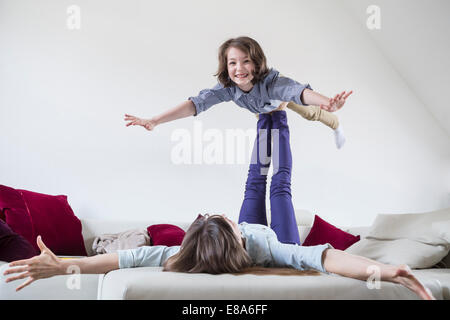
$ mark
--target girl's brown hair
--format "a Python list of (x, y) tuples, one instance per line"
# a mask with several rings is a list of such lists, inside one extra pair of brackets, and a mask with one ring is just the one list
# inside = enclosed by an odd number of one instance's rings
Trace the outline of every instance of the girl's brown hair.
[(227, 58), (228, 48), (233, 47), (239, 49), (247, 54), (254, 64), (255, 66), (252, 82), (254, 84), (262, 80), (269, 72), (267, 65), (267, 61), (263, 51), (257, 41), (249, 37), (242, 36), (237, 38), (232, 38), (226, 41), (220, 46), (218, 56), (219, 64), (217, 72), (214, 76), (218, 76), (218, 81), (225, 87), (229, 87), (235, 85), (228, 75), (227, 64)]
[(260, 274), (295, 275), (317, 275), (321, 273), (314, 271), (304, 271), (288, 268), (266, 268), (254, 266), (251, 258), (236, 236), (232, 228), (226, 220), (220, 215), (200, 215), (191, 225), (188, 229), (182, 242), (179, 252), (167, 259), (163, 265), (163, 271), (168, 271), (194, 273), (205, 273), (214, 274), (229, 273), (237, 275), (242, 274)]

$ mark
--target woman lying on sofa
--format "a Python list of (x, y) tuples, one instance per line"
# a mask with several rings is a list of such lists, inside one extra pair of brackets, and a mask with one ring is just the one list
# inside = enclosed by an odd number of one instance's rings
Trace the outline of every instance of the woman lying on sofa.
[[(62, 260), (52, 253), (38, 236), (37, 241), (41, 254), (30, 259), (13, 261), (3, 275), (17, 274), (6, 279), (7, 282), (28, 278), (15, 290), (20, 290), (36, 280), (65, 274), (68, 267), (76, 265), (81, 273), (104, 273), (121, 268), (148, 266), (163, 266), (163, 271), (218, 274), (225, 273), (242, 274), (249, 273), (264, 274), (309, 275), (324, 273), (332, 273), (351, 278), (366, 280), (371, 276), (370, 270), (378, 269), (380, 280), (401, 284), (414, 292), (423, 299), (434, 299), (431, 293), (413, 274), (409, 267), (405, 265), (396, 266), (384, 264), (335, 249), (329, 244), (306, 247), (300, 245), (298, 230), (291, 198), (290, 186), (292, 161), (286, 112), (282, 108), (269, 114), (260, 114), (257, 126), (258, 131), (254, 147), (245, 190), (245, 194), (239, 217), (239, 224), (229, 219), (224, 215), (199, 215), (187, 230), (181, 246), (147, 246), (100, 255), (76, 259)], [(267, 172), (269, 167), (272, 139), (273, 134), (274, 167), (270, 190), (271, 212), (271, 228), (267, 227), (265, 200)], [(265, 145), (268, 152), (258, 152), (260, 147)], [(260, 153), (264, 153), (265, 159), (261, 158)]]

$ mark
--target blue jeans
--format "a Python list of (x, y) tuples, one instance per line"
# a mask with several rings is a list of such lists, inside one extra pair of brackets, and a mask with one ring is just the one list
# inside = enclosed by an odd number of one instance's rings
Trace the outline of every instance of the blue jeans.
[(279, 241), (283, 243), (300, 244), (299, 236), (294, 209), (292, 204), (291, 185), (292, 158), (289, 140), (289, 128), (287, 122), (287, 116), (285, 111), (277, 111), (270, 114), (259, 114), (259, 119), (257, 125), (257, 135), (253, 149), (251, 162), (249, 168), (244, 197), (239, 217), (239, 223), (243, 222), (267, 225), (265, 196), (266, 192), (267, 173), (272, 155), (271, 142), (273, 136), (273, 174), (270, 188), (271, 228), (276, 234)]

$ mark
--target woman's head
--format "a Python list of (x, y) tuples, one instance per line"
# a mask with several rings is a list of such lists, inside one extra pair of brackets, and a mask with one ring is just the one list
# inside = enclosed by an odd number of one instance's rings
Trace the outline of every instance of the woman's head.
[(218, 81), (226, 87), (236, 85), (246, 91), (251, 89), (255, 83), (262, 80), (269, 72), (265, 55), (259, 44), (253, 39), (249, 37), (241, 36), (243, 37), (233, 38), (226, 41), (220, 46), (218, 55), (219, 61), (219, 66), (216, 75), (218, 77)]
[(244, 248), (242, 242), (237, 225), (226, 217), (221, 215), (201, 215), (191, 224), (186, 233), (178, 253), (168, 259), (164, 264), (164, 271), (188, 272), (193, 273), (209, 273), (214, 274), (239, 272), (243, 269), (248, 268), (252, 265), (252, 260)]

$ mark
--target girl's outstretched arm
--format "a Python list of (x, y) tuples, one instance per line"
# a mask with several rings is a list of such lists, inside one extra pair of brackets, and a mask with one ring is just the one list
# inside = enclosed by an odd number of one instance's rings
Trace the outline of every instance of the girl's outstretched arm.
[(130, 122), (125, 125), (127, 126), (134, 125), (139, 125), (150, 131), (154, 129), (159, 124), (187, 117), (192, 116), (196, 114), (196, 109), (194, 104), (190, 99), (181, 103), (175, 107), (161, 114), (150, 119), (144, 119), (134, 116), (126, 114), (124, 120)]
[(344, 91), (340, 94), (336, 94), (334, 98), (329, 98), (321, 94), (310, 89), (306, 88), (302, 93), (300, 100), (306, 105), (312, 105), (319, 106), (323, 109), (330, 112), (334, 112), (342, 108), (348, 96), (354, 92), (352, 91), (348, 92)]
[(88, 274), (97, 274), (106, 273), (113, 270), (119, 269), (119, 259), (117, 253), (105, 254), (89, 257), (74, 259), (63, 259), (59, 258), (49, 249), (44, 244), (40, 236), (37, 237), (37, 242), (42, 254), (29, 259), (14, 261), (9, 264), (10, 268), (3, 273), (4, 276), (20, 273), (20, 274), (12, 276), (6, 279), (6, 282), (28, 278), (28, 279), (15, 289), (18, 291), (36, 280), (47, 278), (58, 275), (63, 275), (72, 273), (73, 271)]

